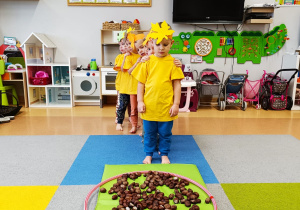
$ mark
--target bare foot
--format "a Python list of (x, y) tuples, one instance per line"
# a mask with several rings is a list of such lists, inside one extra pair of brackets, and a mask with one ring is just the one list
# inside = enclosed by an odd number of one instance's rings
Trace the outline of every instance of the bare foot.
[(116, 130), (121, 131), (123, 131), (122, 124), (117, 124), (116, 129)]
[(137, 131), (137, 127), (132, 127), (130, 131), (128, 132), (132, 133), (136, 133)]
[(161, 156), (161, 158), (162, 162), (160, 163), (165, 164), (170, 164), (170, 160), (169, 160), (168, 156)]
[(143, 161), (144, 164), (151, 164), (152, 160), (152, 156), (146, 156), (146, 157)]

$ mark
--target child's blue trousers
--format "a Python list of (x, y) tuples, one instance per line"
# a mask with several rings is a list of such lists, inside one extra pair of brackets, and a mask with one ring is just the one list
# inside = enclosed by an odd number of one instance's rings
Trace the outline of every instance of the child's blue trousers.
[(162, 122), (152, 121), (143, 120), (143, 125), (145, 133), (144, 136), (144, 151), (146, 152), (146, 156), (153, 156), (153, 151), (154, 153), (156, 149), (157, 137), (157, 132), (159, 135), (159, 151), (161, 152), (161, 156), (168, 156), (168, 154), (170, 150), (172, 133), (173, 121)]

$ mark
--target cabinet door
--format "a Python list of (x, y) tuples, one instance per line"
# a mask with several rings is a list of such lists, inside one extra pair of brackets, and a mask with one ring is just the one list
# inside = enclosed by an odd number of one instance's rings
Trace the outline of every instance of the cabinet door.
[(111, 72), (101, 72), (102, 86), (102, 95), (116, 95), (117, 93), (116, 89), (115, 88), (115, 82), (117, 74), (117, 72), (112, 70)]

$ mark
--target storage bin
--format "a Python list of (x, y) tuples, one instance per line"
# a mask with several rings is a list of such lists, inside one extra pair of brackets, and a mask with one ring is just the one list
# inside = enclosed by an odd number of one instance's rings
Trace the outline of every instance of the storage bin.
[(111, 23), (105, 22), (102, 24), (102, 28), (105, 29), (116, 30), (120, 30), (120, 23)]
[(130, 28), (130, 27), (136, 30), (139, 30), (140, 28), (140, 24), (134, 23), (122, 23), (121, 26), (121, 30), (125, 30)]
[(202, 88), (201, 89), (201, 94), (204, 95), (219, 95), (219, 90), (220, 84), (201, 84)]

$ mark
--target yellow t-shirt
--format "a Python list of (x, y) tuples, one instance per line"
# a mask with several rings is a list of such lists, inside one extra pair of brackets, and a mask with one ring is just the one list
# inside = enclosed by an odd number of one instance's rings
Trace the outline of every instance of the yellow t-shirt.
[(171, 121), (178, 118), (178, 116), (170, 117), (169, 112), (173, 104), (174, 99), (173, 98), (174, 94), (172, 80), (181, 79), (185, 78), (180, 67), (176, 67), (174, 63), (174, 59), (171, 55), (161, 58), (151, 55), (149, 60), (143, 63), (134, 69), (131, 75), (137, 79), (137, 80), (145, 85), (144, 101), (146, 108), (145, 113), (141, 113), (141, 118), (145, 120), (152, 121), (161, 121), (159, 122)]
[[(123, 70), (121, 78), (120, 93), (125, 94), (137, 94), (136, 92), (132, 91), (132, 81), (133, 83), (132, 77), (127, 71), (135, 64), (137, 60), (140, 56), (141, 55), (136, 54), (132, 54), (128, 56), (126, 56), (123, 68)], [(136, 83), (136, 90), (137, 88), (137, 81)]]
[(118, 71), (116, 78), (115, 83), (116, 90), (119, 90), (120, 88), (121, 73), (120, 70), (122, 69), (120, 69), (124, 58), (124, 54), (120, 54), (116, 57), (115, 62), (114, 70)]
[[(132, 75), (130, 75), (130, 79), (129, 94), (131, 95), (135, 95), (137, 94), (137, 90), (138, 82)], [(137, 61), (140, 56), (139, 54), (132, 54), (130, 59), (132, 64), (134, 65)]]

